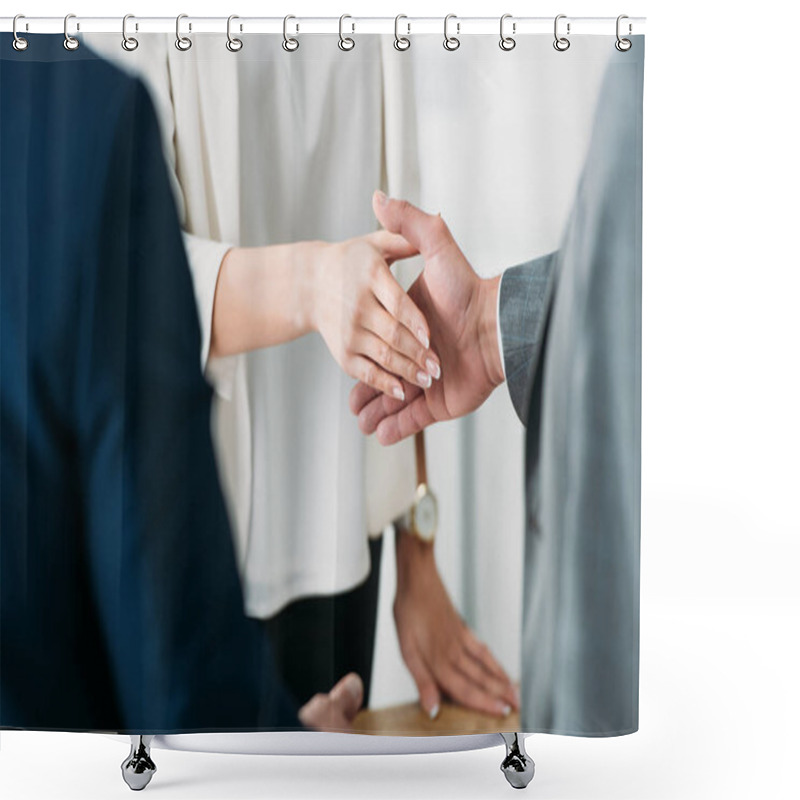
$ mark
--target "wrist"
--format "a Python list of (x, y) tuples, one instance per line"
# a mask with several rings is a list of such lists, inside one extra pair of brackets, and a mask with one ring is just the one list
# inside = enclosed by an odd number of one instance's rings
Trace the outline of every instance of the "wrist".
[(499, 288), (502, 275), (487, 279), (481, 279), (478, 291), (479, 296), (478, 303), (479, 316), (478, 321), (478, 336), (479, 350), (487, 377), (493, 389), (502, 383), (505, 379), (498, 337), (497, 314)]
[(434, 562), (434, 553), (433, 542), (426, 542), (417, 537), (400, 522), (395, 522), (395, 549), (398, 579), (399, 584), (419, 573), (420, 569), (424, 569)]
[(304, 333), (315, 331), (319, 331), (320, 321), (321, 298), (324, 293), (322, 281), (325, 274), (324, 263), (332, 245), (322, 241), (306, 241), (295, 245), (295, 255), (293, 268), (300, 275), (296, 283), (298, 291), (296, 299), (298, 322)]

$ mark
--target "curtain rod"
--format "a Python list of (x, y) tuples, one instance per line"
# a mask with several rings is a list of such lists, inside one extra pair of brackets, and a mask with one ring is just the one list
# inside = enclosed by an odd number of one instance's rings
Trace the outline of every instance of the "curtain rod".
[[(292, 17), (288, 24), (291, 34), (338, 34), (342, 23), (344, 33), (395, 34), (395, 17), (360, 17), (347, 15), (343, 23), (336, 17)], [(572, 17), (560, 15), (559, 30), (565, 30), (568, 24), (570, 35), (615, 35), (617, 19), (613, 17)], [(69, 33), (122, 33), (122, 17), (85, 17), (69, 15)], [(455, 17), (450, 18), (449, 30), (458, 35), (485, 34), (499, 34), (500, 17)], [(554, 17), (506, 17), (504, 30), (513, 35), (538, 34), (554, 34)], [(284, 32), (284, 17), (236, 17), (231, 28), (237, 33), (269, 33), (280, 34)], [(176, 17), (133, 17), (128, 18), (127, 33), (174, 33), (176, 29)], [(21, 16), (17, 23), (17, 33), (64, 33), (65, 17), (49, 17)], [(400, 34), (443, 34), (445, 17), (404, 17), (397, 22)], [(181, 30), (185, 33), (227, 33), (228, 17), (195, 17), (186, 15), (181, 19)], [(629, 17), (624, 20), (624, 35), (644, 33), (646, 17)], [(1, 17), (0, 31), (11, 32), (13, 28), (13, 17)]]

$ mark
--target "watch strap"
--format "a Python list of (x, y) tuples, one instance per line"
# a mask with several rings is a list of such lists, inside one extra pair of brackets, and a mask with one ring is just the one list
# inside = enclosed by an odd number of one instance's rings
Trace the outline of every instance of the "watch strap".
[(415, 434), (416, 469), (417, 477), (417, 485), (423, 484), (427, 485), (427, 478), (426, 457), (424, 431), (421, 431)]

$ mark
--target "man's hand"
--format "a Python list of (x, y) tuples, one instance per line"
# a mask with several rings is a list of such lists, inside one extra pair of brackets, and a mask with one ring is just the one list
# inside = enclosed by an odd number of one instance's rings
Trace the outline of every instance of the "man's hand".
[(478, 408), (504, 379), (496, 332), (496, 312), (499, 278), (483, 280), (476, 274), (457, 245), (441, 217), (427, 214), (409, 203), (388, 198), (377, 191), (373, 197), (373, 208), (378, 219), (387, 231), (400, 234), (424, 257), (425, 269), (407, 293), (428, 321), (432, 344), (441, 362), (441, 378), (425, 389), (403, 382), (404, 400), (395, 400), (362, 383), (355, 385), (350, 398), (351, 411), (359, 416), (359, 427), (367, 434), (376, 432), (378, 440), (385, 445), (394, 443), (425, 428), (432, 423), (462, 416)]
[(461, 705), (496, 716), (505, 716), (513, 709), (519, 710), (519, 694), (487, 646), (479, 641), (454, 608), (437, 570), (432, 546), (397, 528), (396, 539), (398, 581), (393, 610), (402, 656), (416, 683), (422, 708), (432, 720), (438, 715), (442, 693)]
[(349, 730), (363, 702), (364, 696), (363, 682), (357, 673), (352, 672), (345, 675), (328, 694), (318, 693), (299, 709), (298, 716), (303, 725), (320, 730), (335, 731)]

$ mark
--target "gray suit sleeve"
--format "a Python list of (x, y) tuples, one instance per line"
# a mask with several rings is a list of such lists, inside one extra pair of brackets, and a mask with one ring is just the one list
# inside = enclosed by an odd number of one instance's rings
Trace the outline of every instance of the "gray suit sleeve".
[(513, 405), (521, 421), (526, 425), (532, 381), (545, 329), (557, 254), (556, 252), (508, 269), (503, 274), (500, 285), (498, 314), (502, 343), (502, 355), (508, 388)]

